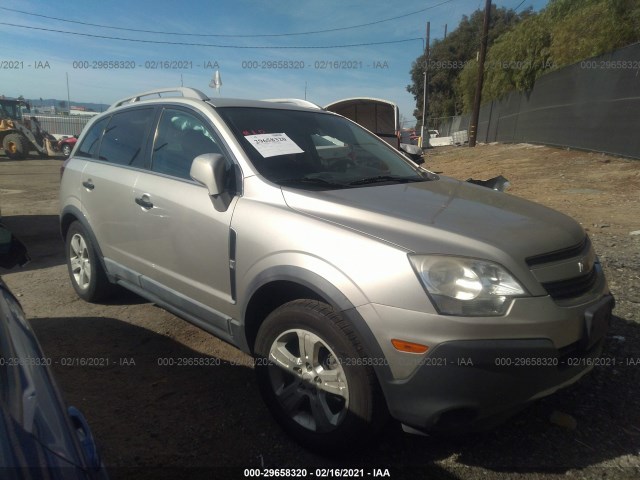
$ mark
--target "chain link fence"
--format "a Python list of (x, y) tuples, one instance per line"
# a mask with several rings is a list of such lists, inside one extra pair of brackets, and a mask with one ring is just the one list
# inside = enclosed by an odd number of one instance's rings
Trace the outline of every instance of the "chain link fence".
[(91, 120), (92, 116), (77, 116), (55, 115), (28, 115), (35, 117), (40, 123), (43, 129), (49, 133), (55, 135), (63, 135), (68, 136), (79, 135), (85, 125)]

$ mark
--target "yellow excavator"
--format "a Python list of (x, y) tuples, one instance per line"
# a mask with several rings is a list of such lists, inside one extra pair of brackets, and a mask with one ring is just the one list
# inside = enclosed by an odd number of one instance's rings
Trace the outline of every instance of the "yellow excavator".
[(21, 100), (15, 100), (0, 98), (0, 144), (9, 158), (15, 160), (25, 159), (30, 151), (38, 151), (41, 155), (52, 156), (60, 155), (55, 149), (56, 139), (42, 128), (39, 121), (34, 116), (26, 116), (29, 112), (28, 104)]

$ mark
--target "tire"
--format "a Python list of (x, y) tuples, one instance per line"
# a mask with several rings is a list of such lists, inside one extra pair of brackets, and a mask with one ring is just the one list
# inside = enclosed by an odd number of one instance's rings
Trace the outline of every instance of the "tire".
[[(269, 409), (283, 429), (305, 447), (337, 456), (365, 445), (385, 422), (388, 414), (374, 373), (356, 336), (349, 323), (325, 303), (306, 299), (288, 302), (272, 312), (260, 327), (255, 345), (257, 381), (262, 395)], [(309, 356), (304, 354), (305, 347), (313, 353)]]
[(106, 299), (113, 291), (115, 286), (110, 283), (90, 238), (80, 222), (76, 221), (70, 225), (66, 237), (65, 251), (68, 270), (72, 285), (79, 297), (88, 302), (96, 302)]
[(65, 157), (69, 157), (71, 152), (72, 148), (69, 144), (65, 143), (62, 147), (62, 153)]
[(3, 147), (7, 156), (13, 160), (20, 160), (26, 158), (28, 151), (28, 147), (29, 143), (28, 140), (18, 133), (12, 133), (7, 135), (6, 135), (3, 141)]

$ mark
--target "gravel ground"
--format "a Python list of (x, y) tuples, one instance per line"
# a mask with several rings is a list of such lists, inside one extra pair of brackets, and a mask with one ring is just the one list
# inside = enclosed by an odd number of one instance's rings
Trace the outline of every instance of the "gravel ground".
[[(20, 299), (45, 352), (54, 361), (54, 371), (68, 401), (84, 411), (100, 444), (112, 478), (243, 478), (244, 468), (304, 468), (315, 475), (317, 468), (359, 468), (367, 478), (388, 469), (392, 478), (493, 479), (639, 479), (640, 473), (640, 235), (631, 233), (640, 231), (640, 162), (594, 154), (528, 145), (482, 145), (475, 148), (447, 148), (428, 151), (427, 168), (455, 177), (484, 179), (501, 174), (513, 183), (509, 193), (534, 200), (572, 215), (587, 228), (604, 265), (617, 303), (613, 326), (607, 338), (602, 364), (576, 385), (536, 403), (490, 432), (454, 437), (405, 435), (393, 424), (375, 444), (363, 452), (347, 452), (341, 460), (323, 458), (299, 447), (278, 429), (260, 400), (248, 356), (135, 295), (124, 292), (108, 304), (87, 304), (77, 298), (68, 281), (61, 242), (57, 232), (57, 202), (60, 160), (36, 158), (16, 163), (0, 156), (0, 207), (6, 223), (26, 242), (34, 259), (27, 267), (2, 276)], [(209, 365), (177, 367), (161, 366), (163, 358), (200, 358)], [(78, 365), (80, 358), (95, 359), (95, 365)]]

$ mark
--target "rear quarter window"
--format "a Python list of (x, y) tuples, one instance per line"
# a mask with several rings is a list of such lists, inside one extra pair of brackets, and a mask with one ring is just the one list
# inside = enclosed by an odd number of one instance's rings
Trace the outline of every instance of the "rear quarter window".
[(80, 156), (92, 158), (97, 158), (97, 154), (100, 143), (100, 140), (105, 127), (110, 118), (111, 117), (105, 117), (92, 125), (85, 136), (76, 153), (76, 156)]

